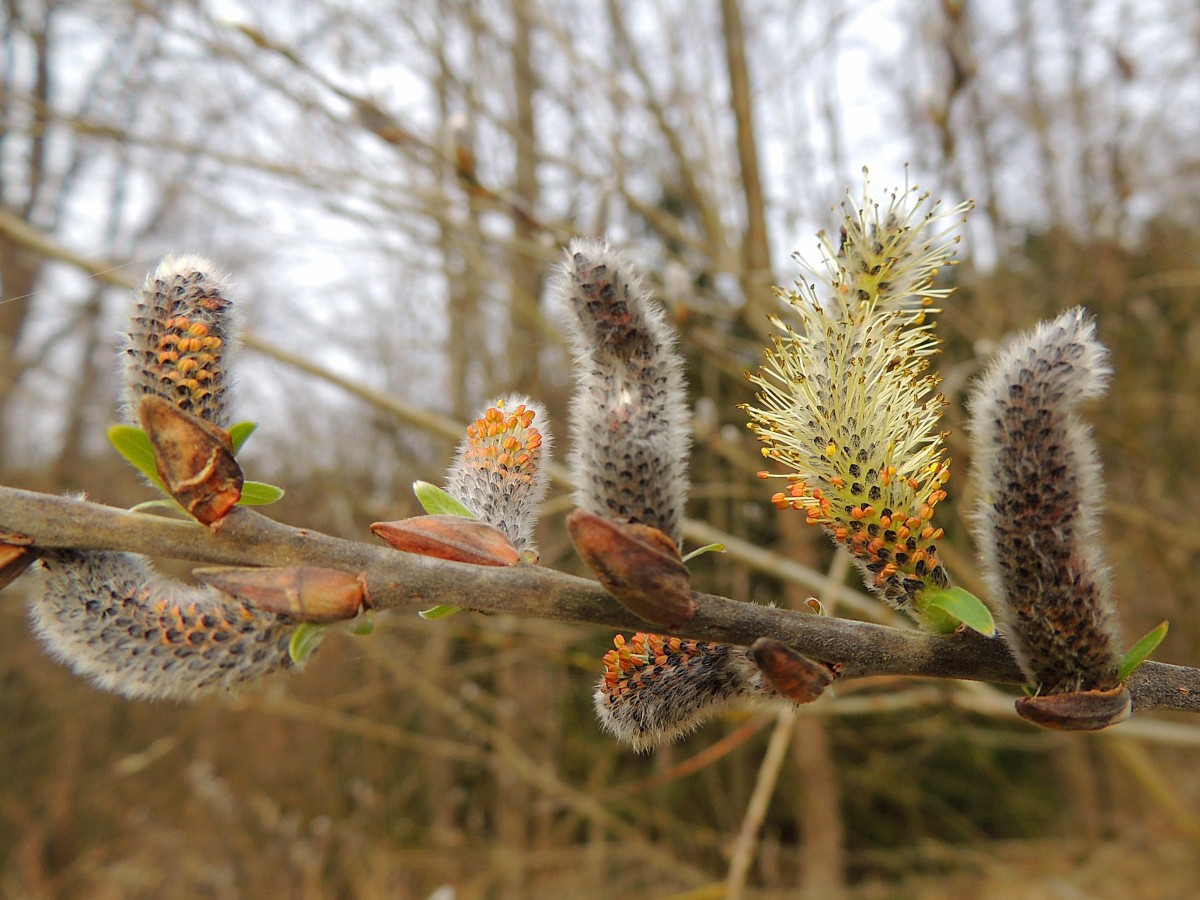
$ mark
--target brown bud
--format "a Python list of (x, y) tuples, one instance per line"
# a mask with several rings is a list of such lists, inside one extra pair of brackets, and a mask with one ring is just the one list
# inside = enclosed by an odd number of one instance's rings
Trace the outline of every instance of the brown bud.
[(1132, 710), (1131, 697), (1128, 687), (1122, 683), (1109, 690), (1092, 690), (1023, 697), (1017, 700), (1015, 705), (1017, 714), (1031, 723), (1050, 729), (1065, 731), (1097, 731), (1119, 723), (1129, 718)]
[(193, 575), (199, 581), (223, 592), (248, 601), (265, 611), (287, 616), (295, 621), (322, 624), (354, 618), (361, 608), (370, 608), (364, 576), (335, 569), (303, 566), (274, 568), (210, 567), (193, 570)]
[(690, 586), (690, 575), (673, 540), (660, 530), (644, 524), (626, 523), (599, 516), (577, 508), (568, 517), (566, 522), (571, 539), (577, 551), (605, 588), (627, 608), (647, 622), (662, 627), (677, 627), (691, 620), (698, 608)]
[(390, 522), (373, 523), (369, 528), (372, 532), (398, 550), (436, 558), (485, 566), (510, 566), (520, 561), (521, 555), (503, 532), (493, 526), (476, 519), (450, 515), (428, 515)]
[(234, 456), (231, 438), (225, 430), (178, 408), (168, 401), (152, 394), (142, 397), (138, 407), (138, 417), (153, 446), (157, 471), (168, 491), (187, 511), (203, 524), (210, 525), (225, 517), (240, 498), (243, 482), (242, 472)]
[(759, 669), (780, 695), (798, 704), (808, 703), (817, 699), (834, 681), (840, 673), (841, 664), (831, 665), (809, 659), (778, 640), (762, 636), (754, 642), (751, 649), (754, 660)]
[(14, 581), (33, 563), (34, 557), (27, 549), (27, 543), (20, 545), (9, 543), (0, 543), (0, 591)]

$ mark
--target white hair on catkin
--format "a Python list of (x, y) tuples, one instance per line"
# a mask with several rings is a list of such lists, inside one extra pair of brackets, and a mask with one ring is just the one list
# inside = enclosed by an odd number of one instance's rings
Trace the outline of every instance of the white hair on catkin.
[(981, 496), (973, 517), (984, 577), (997, 602), (1007, 637), (1023, 672), (1046, 693), (1112, 688), (1116, 685), (1119, 656), (1117, 625), (1111, 600), (1111, 582), (1099, 538), (1098, 519), (1103, 487), (1099, 457), (1089, 428), (1075, 413), (1080, 402), (1103, 395), (1111, 371), (1106, 348), (1096, 339), (1094, 322), (1082, 308), (1075, 308), (1006, 342), (973, 390), (969, 409), (975, 480)]
[(567, 309), (566, 321), (576, 365), (576, 385), (571, 408), (572, 449), (569, 461), (577, 484), (576, 505), (592, 513), (652, 525), (679, 542), (688, 487), (688, 460), (691, 438), (682, 360), (676, 349), (676, 340), (661, 308), (652, 301), (632, 263), (602, 240), (574, 239), (569, 246), (553, 288)]

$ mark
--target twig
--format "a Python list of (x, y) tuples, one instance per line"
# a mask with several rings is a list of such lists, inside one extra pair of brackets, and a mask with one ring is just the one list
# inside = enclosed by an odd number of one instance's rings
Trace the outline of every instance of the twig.
[[(245, 508), (237, 508), (214, 532), (192, 523), (133, 513), (84, 501), (0, 486), (0, 532), (30, 538), (34, 549), (120, 550), (221, 565), (263, 566), (314, 565), (365, 574), (370, 599), (376, 609), (412, 609), (450, 603), (474, 611), (510, 614), (553, 621), (606, 626), (621, 630), (654, 630), (591, 581), (537, 566), (481, 567), (434, 559), (282, 525)], [(741, 602), (697, 593), (698, 613), (692, 621), (674, 631), (680, 636), (747, 646), (763, 635), (772, 637), (815, 659), (843, 664), (843, 680), (874, 675), (918, 676), (1020, 684), (1025, 680), (1003, 641), (968, 631), (952, 635), (937, 635)], [(1200, 669), (1147, 662), (1130, 678), (1129, 685), (1137, 711), (1158, 708), (1200, 711)]]
[(794, 707), (787, 706), (779, 710), (774, 728), (756, 778), (756, 782), (735, 842), (726, 882), (727, 898), (738, 900), (743, 896), (746, 877), (753, 858), (759, 832), (771, 798), (774, 794), (780, 771), (793, 735), (797, 713)]

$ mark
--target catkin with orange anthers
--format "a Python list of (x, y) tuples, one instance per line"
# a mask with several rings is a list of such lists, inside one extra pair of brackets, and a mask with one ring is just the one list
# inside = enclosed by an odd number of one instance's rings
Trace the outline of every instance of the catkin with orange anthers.
[(804, 510), (808, 523), (821, 527), (850, 553), (868, 587), (884, 600), (928, 625), (934, 623), (922, 610), (922, 600), (950, 584), (936, 547), (943, 532), (931, 522), (951, 472), (939, 426), (945, 401), (937, 391), (940, 378), (930, 368), (930, 359), (940, 348), (931, 317), (952, 289), (934, 285), (939, 267), (952, 263), (954, 241), (946, 238), (970, 207), (969, 202), (944, 212), (915, 189), (891, 192), (888, 203), (877, 202), (865, 184), (862, 200), (844, 202), (840, 245), (836, 248), (822, 235), (825, 259), (791, 290), (778, 292), (791, 308), (793, 325), (775, 318), (777, 330), (763, 366), (748, 378), (758, 389), (754, 403), (743, 405), (765, 457), (790, 469), (787, 473), (760, 472), (762, 477), (785, 477), (788, 486), (770, 498), (780, 509)]
[(133, 554), (97, 551), (60, 551), (45, 556), (45, 597), (31, 608), (33, 629), (55, 656), (103, 689), (136, 699), (193, 700), (205, 694), (237, 689), (291, 665), (288, 649), (293, 629), (284, 619), (208, 587), (186, 586), (155, 574), (146, 560)]
[(1079, 307), (1006, 342), (972, 391), (970, 426), (975, 478), (981, 495), (973, 520), (984, 576), (997, 602), (1006, 637), (1030, 683), (1048, 694), (1116, 687), (1120, 652), (1110, 578), (1099, 536), (1099, 511), (1103, 488), (1098, 453), (1089, 428), (1077, 415), (1079, 402), (1103, 395), (1110, 372), (1107, 349), (1096, 338), (1094, 321)]
[(506, 396), (490, 404), (468, 428), (446, 479), (446, 491), (470, 510), (481, 520), (501, 530), (520, 552), (535, 551), (534, 536), (541, 503), (547, 489), (552, 438), (544, 409), (526, 396)]
[(234, 331), (234, 307), (228, 296), (228, 279), (210, 260), (192, 254), (166, 257), (146, 279), (136, 302), (123, 354), (125, 414), (136, 425), (138, 404), (144, 395), (153, 394), (206, 421), (225, 428), (229, 423), (228, 405), (231, 382), (227, 358)]
[[(135, 554), (100, 551), (58, 551), (44, 554), (45, 591), (30, 607), (31, 626), (53, 655), (102, 688), (133, 698), (191, 700), (207, 693), (234, 690), (292, 665), (288, 646), (295, 627), (285, 618), (209, 587), (184, 585), (155, 574), (148, 561)], [(123, 359), (125, 413), (136, 422), (138, 404), (146, 394), (156, 395), (217, 426), (227, 427), (229, 378), (225, 354), (233, 332), (226, 280), (211, 262), (191, 255), (167, 258), (147, 280), (136, 302)]]
[(619, 634), (604, 659), (605, 671), (593, 699), (601, 727), (635, 751), (643, 752), (684, 737), (722, 709), (731, 705), (778, 697), (761, 676), (747, 648), (638, 633), (627, 640)]

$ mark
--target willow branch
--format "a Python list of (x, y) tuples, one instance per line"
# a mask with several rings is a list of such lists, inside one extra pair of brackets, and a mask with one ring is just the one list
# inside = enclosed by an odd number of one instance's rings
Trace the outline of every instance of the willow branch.
[[(406, 422), (454, 443), (463, 435), (463, 423), (405, 402), (398, 397), (371, 389), (355, 379), (340, 375), (302, 355), (294, 353), (253, 333), (244, 333), (240, 342), (247, 348), (340, 388), (377, 408), (394, 415)], [(684, 537), (697, 544), (723, 543), (729, 556), (752, 568), (816, 591), (828, 590), (831, 586), (819, 571), (784, 558), (720, 530), (702, 521), (689, 519), (684, 522)], [(77, 253), (9, 212), (0, 209), (0, 233), (28, 251), (68, 264), (109, 285), (132, 291), (138, 286), (118, 264)], [(884, 618), (889, 610), (859, 592), (840, 588), (839, 603), (865, 618)], [(571, 489), (573, 483), (565, 465), (552, 464), (551, 475), (556, 483)]]
[[(283, 525), (245, 508), (238, 508), (213, 531), (193, 523), (126, 511), (85, 501), (0, 486), (0, 537), (27, 539), (32, 549), (120, 550), (218, 565), (263, 566), (311, 565), (364, 574), (372, 607), (379, 609), (416, 609), (447, 603), (478, 612), (501, 613), (558, 622), (603, 626), (625, 631), (658, 630), (624, 608), (595, 582), (537, 566), (479, 567), (398, 552), (390, 548), (328, 536), (315, 531)], [(817, 660), (843, 664), (843, 679), (881, 675), (930, 677), (1017, 684), (1025, 680), (1003, 641), (967, 631), (953, 635), (938, 635), (740, 602), (713, 595), (697, 594), (698, 612), (693, 620), (673, 632), (682, 637), (748, 646), (761, 636), (770, 636)], [(1167, 708), (1200, 712), (1200, 670), (1148, 661), (1128, 680), (1136, 710)]]

